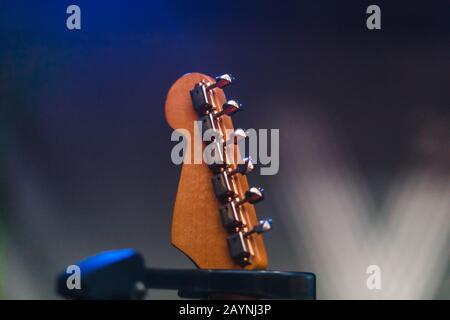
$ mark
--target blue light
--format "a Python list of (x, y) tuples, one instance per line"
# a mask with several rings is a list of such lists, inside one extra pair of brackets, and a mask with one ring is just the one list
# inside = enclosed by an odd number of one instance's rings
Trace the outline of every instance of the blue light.
[(78, 265), (82, 272), (88, 273), (94, 271), (103, 267), (128, 258), (134, 255), (137, 255), (137, 252), (133, 249), (122, 249), (116, 250), (106, 251), (90, 257), (80, 261)]

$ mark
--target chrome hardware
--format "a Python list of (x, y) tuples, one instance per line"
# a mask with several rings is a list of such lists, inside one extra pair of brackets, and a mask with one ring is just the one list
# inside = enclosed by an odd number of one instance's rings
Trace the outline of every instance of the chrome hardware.
[(190, 92), (192, 104), (201, 121), (202, 130), (202, 138), (207, 139), (211, 137), (211, 141), (205, 141), (205, 155), (212, 158), (205, 159), (213, 175), (211, 179), (215, 196), (222, 204), (219, 210), (220, 219), (225, 230), (230, 234), (227, 238), (227, 244), (230, 256), (239, 266), (244, 267), (250, 264), (253, 251), (251, 239), (246, 239), (253, 234), (261, 234), (272, 229), (272, 219), (261, 220), (252, 229), (248, 230), (245, 208), (241, 207), (245, 203), (255, 204), (264, 199), (264, 192), (262, 188), (253, 187), (246, 191), (243, 199), (237, 199), (239, 190), (241, 190), (240, 179), (231, 179), (236, 174), (246, 175), (252, 171), (254, 167), (253, 160), (249, 157), (243, 159), (235, 165), (226, 160), (231, 157), (228, 153), (231, 149), (224, 149), (228, 146), (235, 145), (248, 137), (244, 129), (237, 129), (226, 138), (227, 132), (222, 132), (223, 126), (220, 118), (224, 115), (231, 116), (240, 111), (243, 106), (235, 100), (228, 100), (220, 107), (215, 105), (217, 102), (214, 91), (208, 92), (216, 88), (223, 89), (235, 80), (230, 74), (225, 74), (215, 78), (215, 83), (210, 83), (204, 80), (198, 83)]
[(254, 168), (254, 166), (251, 157), (248, 157), (243, 159), (244, 161), (244, 163), (236, 165), (236, 169), (235, 169), (229, 172), (228, 175), (231, 176), (239, 173), (240, 174), (244, 175), (250, 173)]
[(228, 200), (228, 198), (234, 198), (236, 195), (231, 186), (226, 173), (224, 172), (220, 172), (222, 173), (215, 174), (212, 178), (213, 189), (216, 196), (220, 201), (224, 202)]
[(245, 203), (255, 204), (263, 200), (264, 200), (264, 189), (259, 187), (252, 187), (247, 191), (245, 192), (244, 199), (240, 200), (235, 204), (239, 206)]
[(254, 226), (253, 229), (245, 233), (244, 232), (244, 237), (247, 237), (255, 233), (260, 234), (271, 230), (272, 228), (272, 219), (268, 218), (270, 219), (264, 219), (259, 221), (259, 224)]
[[(211, 114), (207, 114), (201, 117), (200, 116), (200, 121), (202, 121), (202, 136), (204, 137), (206, 132), (214, 131), (211, 133), (213, 133), (212, 138), (216, 136), (221, 136), (220, 131), (217, 126), (214, 122), (213, 120), (213, 116)], [(207, 144), (208, 144), (214, 141), (214, 139), (211, 139), (211, 141), (203, 141)]]
[(233, 231), (237, 228), (241, 228), (243, 225), (242, 221), (240, 221), (239, 216), (239, 208), (237, 207), (236, 206), (234, 202), (230, 202), (225, 205), (221, 207), (219, 211), (222, 223), (225, 229), (229, 231)]
[(230, 74), (225, 74), (215, 78), (215, 80), (216, 82), (210, 85), (205, 89), (210, 90), (211, 90), (217, 87), (218, 88), (222, 89), (227, 86), (231, 84), (234, 80), (234, 77)]
[(208, 145), (208, 148), (211, 148), (212, 152), (211, 153), (207, 152), (204, 153), (205, 160), (207, 163), (209, 168), (216, 174), (221, 172), (226, 169), (227, 165), (227, 164), (224, 157), (223, 148), (222, 144), (218, 142), (213, 142)]
[(203, 115), (210, 111), (213, 108), (209, 95), (208, 95), (206, 86), (202, 83), (198, 83), (190, 92), (192, 103), (194, 108), (198, 114)]
[(215, 116), (213, 117), (217, 118), (223, 115), (233, 116), (235, 113), (241, 110), (241, 106), (243, 106), (238, 102), (234, 100), (230, 100), (226, 102), (225, 102), (222, 107), (222, 111), (219, 112), (213, 115)]
[(250, 264), (250, 252), (246, 243), (246, 240), (242, 232), (238, 232), (231, 235), (227, 238), (227, 243), (230, 255), (241, 267), (245, 267), (245, 266)]

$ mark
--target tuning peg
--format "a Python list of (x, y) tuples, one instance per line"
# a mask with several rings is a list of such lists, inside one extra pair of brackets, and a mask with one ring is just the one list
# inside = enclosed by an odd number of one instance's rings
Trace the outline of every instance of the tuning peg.
[(236, 129), (231, 135), (231, 136), (225, 143), (225, 145), (228, 145), (237, 144), (242, 140), (246, 138), (247, 138), (247, 133), (242, 129)]
[(259, 224), (254, 226), (253, 229), (245, 233), (244, 232), (244, 237), (247, 237), (255, 233), (259, 234), (264, 233), (271, 230), (272, 228), (272, 219), (268, 218), (270, 219), (264, 219), (259, 221)]
[(211, 90), (217, 87), (218, 88), (222, 89), (227, 86), (231, 84), (234, 80), (234, 77), (230, 74), (225, 74), (215, 78), (216, 82), (212, 84), (207, 87), (208, 90)]
[(247, 191), (245, 192), (244, 199), (241, 200), (236, 203), (239, 206), (247, 202), (251, 204), (255, 204), (263, 200), (264, 200), (264, 189), (259, 187), (252, 187)]
[(215, 118), (219, 117), (225, 114), (226, 115), (231, 116), (240, 110), (242, 105), (238, 102), (234, 100), (230, 100), (226, 102), (225, 102), (222, 107), (222, 111), (219, 112), (214, 115)]
[(229, 172), (229, 176), (235, 175), (235, 174), (239, 173), (243, 175), (244, 175), (251, 172), (254, 168), (254, 166), (251, 157), (248, 157), (243, 159), (244, 161), (244, 163), (240, 164), (237, 165), (236, 169), (233, 170)]

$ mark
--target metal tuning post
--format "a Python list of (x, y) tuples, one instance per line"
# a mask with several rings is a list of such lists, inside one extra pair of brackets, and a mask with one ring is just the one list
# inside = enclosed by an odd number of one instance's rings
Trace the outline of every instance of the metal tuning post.
[[(227, 165), (227, 164), (225, 160), (223, 151), (222, 146), (220, 143), (216, 142), (212, 142), (208, 147), (212, 147), (212, 151), (211, 154), (207, 153), (206, 152), (204, 156), (207, 161), (209, 167), (213, 173), (217, 174), (221, 172), (226, 169)], [(212, 159), (208, 157), (211, 155)]]
[(236, 202), (236, 205), (240, 206), (245, 203), (255, 204), (263, 200), (264, 200), (264, 189), (259, 187), (252, 187), (247, 191), (245, 192), (244, 199), (239, 200), (241, 201)]
[(219, 113), (214, 114), (215, 119), (224, 115), (232, 116), (233, 115), (237, 112), (241, 110), (242, 105), (238, 102), (234, 100), (230, 100), (226, 102), (225, 102), (222, 107), (222, 111), (218, 112)]
[(213, 107), (212, 104), (211, 100), (208, 93), (207, 92), (207, 88), (205, 84), (203, 83), (198, 83), (190, 92), (190, 93), (192, 104), (194, 108), (199, 115), (204, 115), (211, 111)]
[(261, 234), (268, 231), (272, 230), (272, 219), (263, 219), (265, 220), (260, 220), (259, 224), (253, 227), (253, 229), (247, 232), (237, 231), (239, 232), (234, 233), (227, 238), (227, 243), (230, 255), (242, 268), (250, 264), (251, 264), (251, 254), (248, 245), (247, 238), (253, 234)]
[(249, 231), (244, 233), (244, 237), (247, 237), (255, 233), (257, 234), (261, 234), (271, 230), (272, 228), (272, 219), (268, 218), (270, 219), (264, 219), (259, 221), (259, 224), (254, 226), (252, 230)]
[(236, 194), (232, 188), (227, 176), (226, 172), (220, 172), (222, 173), (215, 174), (212, 178), (213, 189), (216, 196), (221, 202), (227, 202), (229, 198), (233, 198), (236, 197)]
[(251, 157), (247, 157), (243, 159), (244, 163), (238, 164), (234, 170), (230, 171), (229, 171), (228, 175), (231, 176), (232, 176), (239, 173), (240, 174), (245, 175), (249, 173), (254, 169), (254, 165), (252, 161)]
[(239, 208), (237, 207), (236, 206), (234, 202), (228, 202), (228, 203), (222, 206), (219, 211), (223, 227), (228, 231), (236, 231), (237, 227), (238, 228), (244, 227), (242, 221), (240, 221), (239, 216)]
[(234, 81), (234, 77), (230, 74), (224, 74), (215, 78), (216, 82), (206, 87), (207, 90), (211, 90), (215, 88), (219, 88), (222, 89), (229, 85)]
[(199, 115), (204, 115), (212, 111), (213, 107), (212, 101), (208, 91), (213, 89), (218, 88), (222, 89), (232, 83), (234, 79), (230, 74), (225, 74), (215, 78), (216, 82), (212, 84), (206, 84), (203, 82), (196, 84), (194, 88), (190, 92), (192, 103), (194, 108)]
[[(200, 117), (201, 124), (202, 130), (202, 136), (204, 137), (207, 132), (214, 131), (210, 133), (216, 133), (214, 134), (218, 136), (220, 135), (220, 131), (217, 126), (213, 120), (213, 117), (211, 113), (210, 113)], [(204, 141), (206, 145), (207, 144), (208, 144), (212, 142), (213, 141)]]
[(247, 240), (244, 236), (243, 232), (237, 232), (227, 237), (227, 243), (230, 255), (236, 262), (238, 264), (242, 267), (244, 267), (250, 264), (250, 260), (251, 254), (247, 244)]

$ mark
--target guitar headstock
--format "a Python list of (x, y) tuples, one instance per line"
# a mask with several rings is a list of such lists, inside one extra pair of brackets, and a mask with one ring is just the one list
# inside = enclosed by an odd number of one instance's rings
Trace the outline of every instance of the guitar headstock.
[[(169, 125), (183, 133), (187, 145), (184, 157), (189, 157), (190, 161), (183, 162), (173, 214), (172, 227), (172, 244), (183, 252), (200, 268), (217, 269), (265, 269), (268, 263), (262, 233), (271, 228), (271, 220), (258, 221), (254, 204), (265, 197), (261, 188), (249, 187), (246, 175), (253, 167), (251, 159), (240, 157), (239, 148), (233, 146), (246, 135), (242, 129), (234, 130), (231, 116), (240, 109), (240, 104), (233, 100), (226, 100), (223, 88), (233, 81), (232, 76), (226, 75), (214, 78), (198, 73), (189, 73), (177, 80), (170, 89), (166, 100), (165, 109), (166, 118)], [(206, 148), (211, 148), (214, 158), (219, 161), (205, 163), (203, 156)], [(202, 136), (212, 133), (212, 141), (202, 142)]]

